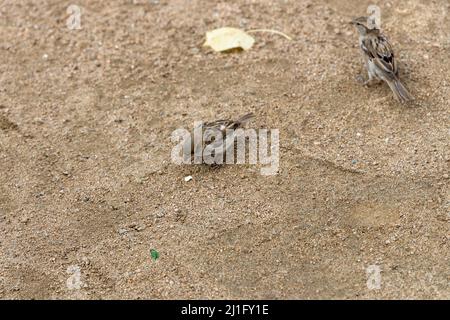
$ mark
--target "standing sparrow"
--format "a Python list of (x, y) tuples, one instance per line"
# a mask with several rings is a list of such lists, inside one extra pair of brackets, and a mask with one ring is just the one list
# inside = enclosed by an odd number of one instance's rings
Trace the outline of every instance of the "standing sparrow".
[[(225, 163), (225, 156), (227, 152), (235, 152), (230, 148), (234, 147), (234, 141), (236, 137), (236, 129), (243, 127), (246, 123), (254, 117), (253, 113), (249, 113), (235, 120), (218, 120), (210, 122), (201, 123), (194, 128), (194, 133), (189, 140), (185, 140), (191, 145), (186, 145), (184, 151), (190, 150), (190, 153), (191, 161), (196, 157), (202, 156), (202, 163), (215, 164), (206, 162), (203, 157), (206, 147), (212, 152), (212, 156), (223, 160), (223, 162), (217, 164)], [(203, 136), (199, 139), (195, 140), (196, 131), (201, 129), (200, 134)]]
[(394, 95), (397, 100), (403, 103), (414, 99), (405, 87), (400, 81), (398, 75), (398, 68), (392, 47), (385, 35), (377, 27), (369, 28), (368, 25), (368, 17), (360, 17), (355, 19), (351, 22), (357, 29), (359, 33), (359, 44), (362, 51), (368, 72), (369, 79), (363, 84), (368, 85), (374, 80), (383, 80), (388, 84)]

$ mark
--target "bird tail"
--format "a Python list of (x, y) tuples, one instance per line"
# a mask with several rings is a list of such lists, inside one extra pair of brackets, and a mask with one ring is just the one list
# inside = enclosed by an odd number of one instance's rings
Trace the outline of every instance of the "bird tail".
[(388, 84), (390, 88), (394, 94), (396, 99), (402, 103), (414, 100), (414, 98), (408, 91), (398, 78), (396, 78), (392, 81), (388, 81)]

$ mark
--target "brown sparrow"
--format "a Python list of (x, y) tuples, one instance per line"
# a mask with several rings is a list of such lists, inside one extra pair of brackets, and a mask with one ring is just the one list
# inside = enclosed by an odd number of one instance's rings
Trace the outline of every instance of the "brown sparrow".
[(371, 28), (368, 27), (368, 17), (360, 17), (355, 19), (351, 22), (357, 29), (359, 33), (359, 44), (362, 51), (368, 72), (369, 79), (363, 84), (368, 85), (374, 80), (383, 80), (388, 84), (394, 95), (397, 100), (403, 103), (414, 99), (413, 97), (399, 80), (398, 72), (398, 68), (392, 47), (387, 38), (381, 31), (381, 30), (375, 27)]

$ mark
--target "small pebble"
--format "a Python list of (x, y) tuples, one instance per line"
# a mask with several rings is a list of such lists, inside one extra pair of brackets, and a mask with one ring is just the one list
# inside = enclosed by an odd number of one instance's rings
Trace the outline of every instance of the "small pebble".
[(191, 181), (193, 178), (192, 176), (187, 176), (184, 178), (185, 182)]

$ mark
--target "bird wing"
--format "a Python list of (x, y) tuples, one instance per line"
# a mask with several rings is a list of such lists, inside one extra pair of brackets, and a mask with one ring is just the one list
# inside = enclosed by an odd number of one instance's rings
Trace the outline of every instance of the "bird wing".
[(371, 61), (383, 72), (389, 77), (391, 78), (397, 75), (398, 71), (397, 64), (395, 59), (393, 50), (387, 38), (383, 34), (379, 34), (371, 37), (368, 37), (362, 41), (361, 45), (361, 49), (365, 52)]

